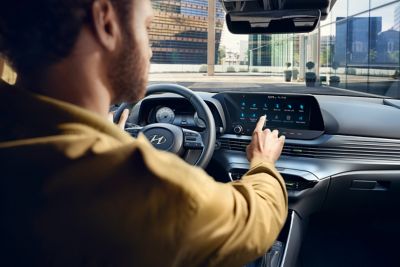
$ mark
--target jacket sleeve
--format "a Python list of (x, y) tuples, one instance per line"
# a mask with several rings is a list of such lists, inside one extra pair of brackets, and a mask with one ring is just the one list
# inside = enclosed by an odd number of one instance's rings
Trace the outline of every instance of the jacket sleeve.
[[(259, 161), (253, 161), (249, 170), (242, 180), (225, 184), (216, 182), (201, 169), (190, 166), (176, 157), (163, 153), (150, 153), (146, 156), (146, 151), (143, 156), (149, 167), (159, 176), (169, 176), (169, 180), (174, 180), (184, 188), (192, 207), (191, 213), (186, 222), (181, 226), (182, 248), (176, 260), (178, 266), (242, 266), (262, 255), (270, 248), (280, 232), (286, 220), (288, 207), (287, 193), (284, 180), (272, 164)], [(169, 172), (162, 171), (165, 167)]]

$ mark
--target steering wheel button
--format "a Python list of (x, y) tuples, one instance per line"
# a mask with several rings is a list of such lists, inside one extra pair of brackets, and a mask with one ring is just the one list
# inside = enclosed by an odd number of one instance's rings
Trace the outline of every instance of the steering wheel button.
[(195, 144), (188, 142), (187, 142), (183, 145), (187, 148), (193, 148), (193, 145)]

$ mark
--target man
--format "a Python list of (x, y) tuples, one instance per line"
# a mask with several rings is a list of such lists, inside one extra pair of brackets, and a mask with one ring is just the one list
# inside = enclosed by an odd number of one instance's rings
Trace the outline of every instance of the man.
[(260, 119), (247, 152), (251, 167), (247, 174), (241, 181), (228, 184), (217, 183), (202, 170), (188, 165), (176, 156), (155, 150), (142, 136), (135, 140), (107, 120), (109, 106), (113, 103), (137, 101), (144, 96), (151, 54), (147, 32), (152, 20), (151, 3), (147, 0), (0, 0), (0, 51), (13, 65), (19, 76), (17, 86), (0, 85), (0, 137), (2, 266), (241, 266), (264, 254), (276, 239), (286, 219), (288, 207), (284, 181), (274, 167), (283, 147), (284, 137), (278, 138), (278, 131), (263, 130), (266, 117)]

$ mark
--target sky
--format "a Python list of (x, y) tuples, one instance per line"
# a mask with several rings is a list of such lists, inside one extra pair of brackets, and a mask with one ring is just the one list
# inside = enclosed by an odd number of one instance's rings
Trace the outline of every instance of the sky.
[(221, 45), (225, 46), (227, 51), (239, 52), (240, 50), (240, 41), (245, 40), (243, 41), (248, 41), (248, 35), (238, 35), (230, 33), (225, 23), (224, 25), (222, 34), (221, 39)]

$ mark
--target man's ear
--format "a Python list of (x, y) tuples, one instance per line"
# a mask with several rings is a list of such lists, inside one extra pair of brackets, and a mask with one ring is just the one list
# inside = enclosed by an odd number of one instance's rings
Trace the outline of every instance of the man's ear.
[(106, 50), (112, 51), (116, 49), (118, 41), (121, 37), (121, 33), (120, 28), (118, 21), (117, 15), (114, 8), (109, 0), (94, 0), (92, 7), (92, 12), (93, 28), (94, 32), (100, 43)]

